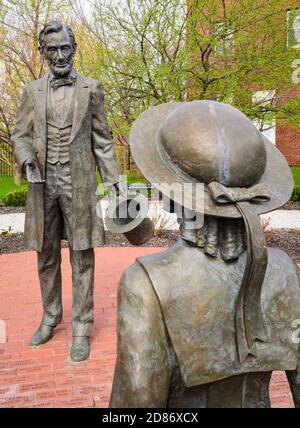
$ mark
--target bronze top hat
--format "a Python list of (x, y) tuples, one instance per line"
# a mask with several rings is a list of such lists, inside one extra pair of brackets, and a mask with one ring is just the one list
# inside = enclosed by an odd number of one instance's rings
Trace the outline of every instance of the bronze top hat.
[(154, 226), (151, 220), (147, 217), (148, 207), (148, 201), (146, 197), (140, 193), (136, 193), (135, 195), (124, 197), (117, 197), (110, 202), (105, 215), (105, 221), (107, 229), (113, 233), (124, 234), (128, 241), (133, 245), (141, 245), (151, 239), (154, 233)]

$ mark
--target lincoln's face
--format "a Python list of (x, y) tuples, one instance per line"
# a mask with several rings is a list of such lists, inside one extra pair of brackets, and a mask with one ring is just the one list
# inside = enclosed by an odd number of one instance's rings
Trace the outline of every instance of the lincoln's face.
[(46, 59), (52, 72), (55, 77), (63, 77), (69, 74), (72, 69), (73, 63), (73, 57), (75, 53), (75, 49), (72, 43), (72, 41), (69, 35), (66, 31), (62, 30), (58, 32), (52, 32), (46, 35), (44, 39), (44, 46), (42, 52), (42, 54)]

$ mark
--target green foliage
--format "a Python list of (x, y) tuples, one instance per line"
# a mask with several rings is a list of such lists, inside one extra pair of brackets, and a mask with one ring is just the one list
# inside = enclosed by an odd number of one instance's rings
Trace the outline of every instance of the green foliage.
[(294, 185), (294, 190), (291, 199), (293, 201), (300, 201), (300, 168), (298, 167), (292, 167), (291, 170), (294, 180), (295, 186)]
[(4, 197), (7, 196), (8, 193), (17, 191), (21, 189), (27, 189), (28, 187), (27, 181), (26, 183), (24, 180), (20, 186), (15, 184), (14, 179), (13, 177), (0, 177), (0, 200), (3, 200)]
[(129, 184), (135, 184), (139, 183), (146, 184), (149, 182), (144, 178), (136, 177), (134, 174), (130, 173), (128, 173), (126, 177), (128, 185)]
[(28, 190), (26, 189), (21, 189), (19, 190), (14, 192), (10, 192), (2, 199), (5, 205), (8, 206), (20, 207), (21, 206), (26, 206), (26, 201)]
[[(243, 0), (228, 2), (217, 0), (211, 0), (207, 2), (203, 0), (190, 0), (189, 37), (188, 41), (190, 50), (193, 54), (190, 62), (190, 71), (191, 96), (195, 98), (212, 99), (228, 102), (241, 110), (252, 119), (257, 121), (261, 130), (267, 129), (275, 118), (278, 123), (289, 123), (300, 128), (300, 98), (293, 93), (293, 101), (284, 96), (293, 85), (292, 80), (292, 65), (298, 54), (297, 49), (287, 48), (287, 0)], [(268, 91), (270, 95), (266, 98), (252, 98), (256, 91)], [(222, 31), (216, 31), (219, 26), (222, 22)], [(216, 55), (217, 51), (222, 51), (222, 55)], [(202, 38), (203, 30), (207, 34)]]
[[(81, 0), (42, 0), (38, 2), (18, 0), (0, 0), (0, 60), (4, 61), (5, 83), (0, 89), (0, 139), (9, 144), (13, 124), (22, 89), (26, 83), (43, 75), (47, 65), (41, 60), (37, 48), (38, 32), (46, 20), (59, 18), (69, 24), (75, 31), (77, 42), (75, 66), (83, 74), (100, 80), (105, 92), (106, 113), (118, 147), (124, 171), (131, 170), (130, 150), (128, 146), (128, 134), (134, 120), (150, 106), (171, 101), (187, 101), (195, 99), (214, 99), (232, 104), (258, 123), (261, 131), (270, 128), (276, 119), (276, 124), (288, 124), (300, 129), (300, 96), (293, 89), (291, 98), (284, 96), (297, 85), (292, 82), (292, 74), (297, 74), (296, 65), (300, 50), (287, 47), (287, 23), (291, 24), (291, 17), (287, 21), (288, 0), (127, 0), (119, 2), (115, 0), (86, 0), (83, 8)], [(252, 99), (256, 91), (267, 91), (267, 97)]]
[(43, 76), (47, 68), (38, 51), (38, 36), (42, 26), (49, 20), (61, 19), (65, 21), (66, 13), (70, 9), (68, 0), (0, 0), (0, 161), (9, 167), (13, 169), (13, 163), (11, 155), (12, 151), (11, 135), (15, 121), (16, 113), (20, 103), (21, 94), (26, 84)]
[[(275, 124), (287, 124), (300, 128), (300, 97), (293, 92), (293, 99), (283, 96), (295, 85), (292, 81), (293, 65), (298, 56), (299, 50), (287, 47), (287, 0), (236, 0), (232, 1), (212, 0), (128, 0), (120, 2), (109, 0), (90, 0), (92, 15), (88, 20), (78, 6), (77, 13), (81, 25), (75, 20), (79, 39), (76, 63), (84, 73), (100, 80), (105, 90), (107, 115), (114, 134), (116, 145), (128, 150), (128, 134), (134, 120), (150, 106), (171, 101), (187, 101), (195, 99), (214, 99), (232, 104), (256, 122), (262, 132)], [(257, 91), (263, 91), (268, 95), (252, 98)], [(124, 155), (124, 171), (131, 168)]]
[(1, 231), (1, 235), (8, 237), (12, 235), (13, 235), (13, 231), (11, 226), (10, 225), (8, 229), (2, 229)]
[(300, 167), (292, 167), (291, 169), (294, 180), (296, 186), (300, 186)]
[(294, 188), (294, 189), (291, 199), (293, 201), (300, 201), (300, 186), (297, 186), (297, 184)]

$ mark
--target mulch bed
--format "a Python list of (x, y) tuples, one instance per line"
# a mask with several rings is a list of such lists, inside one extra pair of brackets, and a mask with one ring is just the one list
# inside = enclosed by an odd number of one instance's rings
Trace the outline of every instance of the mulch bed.
[(300, 201), (291, 201), (289, 202), (282, 207), (281, 209), (292, 210), (300, 210)]
[[(0, 234), (0, 254), (27, 251), (24, 245), (23, 233), (13, 234), (9, 236), (4, 236)], [(145, 247), (167, 247), (173, 245), (179, 237), (179, 232), (175, 231), (162, 231), (161, 236), (159, 237), (154, 237), (145, 244), (141, 246)], [(106, 242), (105, 247), (132, 247), (128, 240), (122, 235), (114, 234), (110, 232), (106, 231)], [(62, 241), (62, 248), (68, 247), (68, 241)]]
[(266, 240), (268, 246), (280, 249), (286, 252), (296, 263), (300, 263), (300, 230), (296, 229), (272, 229), (274, 230), (269, 230), (265, 232)]
[(25, 213), (25, 207), (8, 207), (0, 205), (0, 214), (8, 214), (21, 213)]
[[(141, 246), (144, 247), (168, 247), (174, 244), (178, 240), (180, 235), (178, 231), (162, 230), (160, 236), (154, 237)], [(116, 234), (106, 231), (106, 246), (111, 247), (132, 247), (133, 245), (129, 243), (125, 236), (121, 234)]]
[[(300, 263), (300, 230), (288, 229), (280, 229), (276, 230), (270, 230), (265, 232), (268, 246), (277, 248), (286, 252), (296, 263)], [(6, 236), (0, 235), (0, 254), (26, 251), (25, 246), (24, 248), (23, 234), (13, 234), (10, 236)], [(161, 232), (161, 236), (153, 238), (143, 245), (146, 247), (168, 247), (174, 244), (179, 237), (179, 231), (170, 231), (166, 230)], [(115, 247), (128, 247), (132, 246), (123, 235), (119, 235), (106, 232), (106, 246)], [(66, 241), (62, 241), (62, 247), (67, 247), (68, 245)]]
[(13, 234), (9, 236), (4, 236), (0, 234), (0, 254), (9, 253), (13, 253), (27, 251), (24, 245), (23, 234), (19, 233), (21, 234)]
[[(0, 204), (0, 214), (20, 213), (25, 213), (25, 207), (7, 207)], [(281, 209), (292, 210), (300, 210), (300, 201), (295, 201), (297, 202), (290, 201), (281, 208)]]
[[(266, 231), (266, 239), (269, 247), (275, 247), (287, 252), (297, 263), (300, 263), (300, 230), (284, 229)], [(0, 235), (0, 254), (26, 251), (23, 239), (23, 234), (13, 234), (9, 236)], [(174, 231), (166, 230), (161, 232), (161, 235), (153, 238), (142, 246), (151, 247), (168, 247), (174, 244), (179, 237), (179, 231)], [(123, 235), (113, 234), (107, 231), (106, 234), (106, 246), (117, 247), (121, 247), (132, 246)], [(0, 205), (0, 214), (20, 213), (25, 212), (25, 207), (6, 207)], [(300, 210), (300, 201), (294, 202), (291, 201), (283, 206), (282, 209), (293, 210)], [(62, 247), (67, 247), (68, 245), (67, 241), (62, 241)]]

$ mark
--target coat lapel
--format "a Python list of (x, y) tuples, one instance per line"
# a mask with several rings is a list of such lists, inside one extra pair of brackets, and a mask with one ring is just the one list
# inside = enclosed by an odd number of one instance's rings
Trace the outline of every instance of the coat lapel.
[(75, 109), (74, 113), (72, 131), (70, 139), (70, 143), (72, 142), (80, 129), (82, 125), (82, 122), (85, 116), (89, 105), (90, 95), (89, 86), (86, 78), (78, 73), (77, 74), (76, 90), (75, 101)]
[(43, 78), (39, 81), (38, 85), (35, 99), (35, 103), (37, 107), (37, 113), (39, 116), (38, 123), (40, 128), (40, 132), (39, 134), (45, 144), (46, 144), (46, 116), (47, 94), (47, 86), (49, 74)]
[[(89, 104), (90, 94), (88, 82), (86, 78), (77, 72), (77, 77), (75, 99), (75, 107), (72, 130), (70, 141), (71, 143), (75, 137), (80, 129), (87, 110)], [(38, 84), (36, 93), (35, 102), (37, 108), (37, 112), (39, 116), (39, 120), (38, 121), (40, 129), (40, 133), (39, 134), (43, 140), (46, 145), (46, 128), (47, 124), (46, 119), (47, 94), (48, 82), (49, 74), (40, 80)]]

